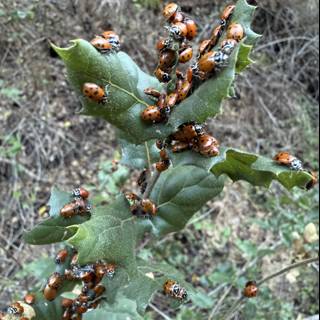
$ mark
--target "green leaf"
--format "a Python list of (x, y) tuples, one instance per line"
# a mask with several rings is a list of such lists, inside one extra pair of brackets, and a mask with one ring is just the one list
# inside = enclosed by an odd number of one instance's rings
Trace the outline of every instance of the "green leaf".
[(155, 140), (151, 140), (141, 145), (137, 145), (129, 143), (125, 140), (121, 139), (120, 144), (122, 152), (122, 156), (121, 163), (129, 166), (133, 168), (140, 169), (147, 168), (149, 164), (148, 163), (148, 157), (152, 164), (159, 160), (159, 151), (155, 144)]
[(76, 248), (78, 252), (78, 260), (81, 265), (94, 262), (102, 259), (116, 264), (125, 268), (130, 272), (134, 272), (135, 268), (135, 258), (136, 232), (135, 217), (132, 216), (128, 203), (124, 196), (119, 196), (114, 203), (107, 206), (95, 208), (92, 212), (92, 216), (90, 220), (80, 225), (75, 225), (68, 228), (74, 234), (67, 242)]
[(35, 293), (36, 297), (35, 304), (32, 305), (36, 313), (36, 317), (31, 319), (34, 320), (40, 320), (57, 319), (61, 319), (62, 317), (63, 310), (61, 306), (61, 298), (57, 297), (54, 301), (50, 302), (44, 299), (42, 292)]
[[(59, 48), (53, 45), (53, 47), (62, 59), (66, 65), (70, 82), (74, 87), (81, 98), (84, 107), (83, 112), (84, 114), (103, 118), (121, 130), (126, 139), (131, 142), (138, 144), (151, 139), (168, 136), (173, 130), (168, 125), (151, 125), (142, 121), (140, 115), (148, 104), (154, 104), (154, 101), (142, 92), (148, 87), (152, 87), (161, 90), (161, 85), (157, 79), (148, 75), (141, 70), (127, 54), (120, 52), (116, 54), (102, 55), (88, 42), (84, 40), (74, 40), (73, 45), (68, 48)], [(82, 96), (82, 87), (85, 82), (93, 82), (105, 88), (108, 93), (108, 101), (104, 104), (100, 104), (93, 102)]]
[(312, 177), (307, 171), (294, 171), (284, 166), (281, 166), (271, 159), (264, 157), (230, 148), (223, 151), (220, 156), (215, 158), (215, 162), (212, 167), (211, 171), (217, 176), (224, 174), (228, 175), (233, 181), (244, 180), (255, 186), (260, 186), (269, 187), (273, 179), (276, 180), (289, 190), (295, 187), (305, 188), (308, 182), (312, 181)]
[(50, 207), (50, 211), (49, 213), (51, 217), (56, 217), (60, 215), (60, 211), (64, 206), (72, 201), (72, 195), (70, 191), (70, 193), (62, 191), (55, 187), (51, 190), (51, 195), (48, 204)]
[(74, 225), (79, 225), (83, 223), (89, 219), (89, 217), (83, 216), (76, 216), (69, 219), (64, 218), (59, 216), (55, 218), (50, 218), (42, 222), (37, 225), (30, 231), (24, 233), (24, 240), (29, 244), (35, 245), (39, 245), (50, 244), (64, 241), (68, 239), (75, 234), (75, 230), (68, 229), (69, 226)]
[[(151, 194), (151, 198), (158, 206), (158, 216), (150, 221), (153, 228), (153, 232), (157, 235), (162, 235), (183, 229), (192, 216), (207, 202), (222, 192), (224, 184), (224, 179), (217, 178), (209, 172), (210, 166), (212, 160), (200, 157), (195, 153), (184, 153), (185, 157), (181, 155), (172, 158), (174, 166), (162, 173), (155, 186)], [(177, 157), (181, 162), (177, 161)]]
[(99, 309), (88, 312), (84, 314), (83, 319), (86, 320), (100, 320), (104, 319), (113, 320), (142, 320), (143, 318), (136, 312), (137, 306), (136, 302), (126, 298), (127, 297), (120, 297), (116, 303), (112, 305), (107, 305), (109, 304), (102, 305)]
[[(204, 82), (191, 96), (175, 107), (171, 115), (168, 123), (176, 128), (183, 123), (191, 121), (202, 123), (206, 121), (209, 117), (213, 117), (221, 112), (221, 103), (224, 99), (229, 97), (235, 77), (236, 73), (241, 71), (247, 67), (252, 61), (249, 56), (255, 41), (259, 36), (251, 28), (251, 24), (256, 7), (249, 5), (246, 0), (238, 0), (235, 11), (233, 15), (231, 23), (239, 23), (244, 27), (245, 31), (246, 37), (234, 51), (229, 60), (228, 66), (220, 71), (212, 78)], [(222, 39), (226, 37), (223, 34)]]

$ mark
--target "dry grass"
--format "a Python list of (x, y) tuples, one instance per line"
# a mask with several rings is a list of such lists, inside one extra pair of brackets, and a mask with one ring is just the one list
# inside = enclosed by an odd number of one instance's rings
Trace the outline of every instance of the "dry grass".
[[(49, 48), (48, 41), (67, 46), (68, 40), (79, 37), (89, 39), (101, 30), (112, 28), (120, 34), (124, 43), (123, 47), (145, 71), (151, 72), (155, 67), (156, 55), (154, 47), (162, 21), (158, 10), (148, 10), (135, 7), (129, 0), (118, 0), (88, 1), (72, 0), (64, 1), (6, 0), (0, 3), (0, 76), (3, 88), (16, 88), (21, 93), (12, 97), (2, 96), (0, 100), (0, 148), (8, 145), (6, 137), (14, 137), (21, 142), (21, 149), (12, 156), (0, 151), (0, 307), (11, 300), (10, 280), (14, 273), (38, 251), (22, 242), (22, 230), (32, 227), (39, 220), (38, 209), (46, 203), (52, 185), (59, 184), (66, 188), (95, 181), (99, 162), (111, 157), (116, 143), (113, 129), (101, 120), (83, 117), (74, 113), (80, 105), (65, 79), (63, 65)], [(223, 143), (268, 155), (281, 148), (291, 149), (307, 161), (313, 147), (317, 146), (318, 111), (315, 107), (319, 97), (317, 70), (319, 49), (317, 4), (316, 0), (302, 1), (290, 1), (290, 5), (279, 0), (262, 0), (255, 24), (257, 31), (264, 34), (255, 51), (256, 63), (237, 80), (238, 98), (227, 103), (224, 114), (207, 124)], [(192, 0), (186, 0), (181, 2), (184, 10), (195, 18), (203, 31), (202, 35), (209, 31), (212, 19), (226, 1), (197, 1), (197, 7)], [(236, 210), (246, 207), (246, 195), (240, 195), (232, 188), (223, 203), (223, 207)], [(237, 193), (237, 208), (233, 207), (233, 195)], [(316, 150), (311, 160), (318, 158)], [(19, 288), (17, 283), (13, 287)]]

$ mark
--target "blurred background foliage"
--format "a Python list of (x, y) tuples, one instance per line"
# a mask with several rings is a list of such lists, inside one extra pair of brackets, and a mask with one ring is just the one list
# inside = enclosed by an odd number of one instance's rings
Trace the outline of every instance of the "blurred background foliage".
[[(61, 0), (1, 0), (0, 5), (0, 259), (0, 307), (21, 296), (35, 285), (40, 286), (44, 276), (48, 274), (56, 246), (32, 247), (22, 243), (22, 232), (47, 215), (46, 205), (52, 185), (60, 185), (66, 190), (78, 185), (86, 185), (93, 194), (95, 203), (105, 203), (121, 191), (137, 189), (136, 181), (139, 173), (117, 164), (119, 154), (114, 130), (102, 120), (78, 116), (79, 102), (65, 80), (63, 64), (49, 47), (48, 41), (65, 46), (69, 39), (81, 37), (87, 39), (105, 29), (113, 29), (121, 35), (123, 47), (146, 72), (153, 72), (157, 59), (154, 45), (162, 32), (160, 27), (163, 23), (160, 12), (163, 0), (103, 0), (99, 1)], [(163, 259), (183, 272), (198, 290), (197, 302), (175, 310), (161, 294), (156, 295), (145, 319), (206, 319), (214, 317), (230, 307), (239, 296), (246, 279), (262, 277), (293, 262), (318, 253), (318, 188), (308, 193), (298, 190), (289, 193), (275, 183), (269, 191), (254, 188), (244, 183), (229, 183), (218, 200), (207, 204), (182, 233), (168, 236), (159, 242), (141, 246), (141, 256)], [(319, 37), (318, 2), (314, 0), (298, 1), (260, 0), (254, 26), (255, 30), (263, 35), (254, 52), (255, 64), (237, 80), (237, 97), (225, 103), (225, 113), (207, 123), (208, 128), (223, 144), (270, 156), (283, 148), (303, 159), (307, 168), (318, 170), (318, 147), (319, 141), (318, 110), (319, 88), (318, 73)], [(318, 265), (302, 268), (274, 280), (263, 287), (258, 298), (249, 302), (238, 319), (304, 319), (318, 313)], [(206, 36), (217, 22), (218, 14), (225, 5), (225, 1), (190, 0), (182, 0), (181, 8), (196, 20), (200, 28), (199, 41)], [(310, 223), (317, 229), (310, 239)]]

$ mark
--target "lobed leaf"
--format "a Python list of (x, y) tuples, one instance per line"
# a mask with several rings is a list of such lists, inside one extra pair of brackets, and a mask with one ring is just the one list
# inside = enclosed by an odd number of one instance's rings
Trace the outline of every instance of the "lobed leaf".
[(107, 206), (95, 208), (92, 212), (92, 216), (90, 220), (80, 225), (75, 225), (67, 228), (75, 234), (66, 241), (78, 251), (78, 260), (81, 265), (91, 263), (101, 259), (114, 263), (127, 269), (129, 273), (135, 272), (135, 249), (137, 233), (135, 223), (135, 219), (130, 212), (129, 205), (124, 196), (119, 196), (113, 203)]

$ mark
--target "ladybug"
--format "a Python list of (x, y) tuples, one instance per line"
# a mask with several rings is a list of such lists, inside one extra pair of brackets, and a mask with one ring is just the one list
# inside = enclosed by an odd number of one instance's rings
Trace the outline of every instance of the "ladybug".
[(103, 88), (93, 83), (84, 83), (83, 88), (83, 93), (85, 97), (89, 98), (89, 99), (98, 103), (105, 103), (107, 98), (107, 96)]
[(167, 170), (170, 166), (170, 160), (163, 160), (156, 163), (156, 169), (158, 172), (162, 172)]
[(161, 38), (160, 39), (157, 43), (156, 45), (156, 49), (159, 51), (161, 51), (165, 49), (167, 49), (171, 46), (172, 42), (171, 39), (167, 39)]
[(218, 146), (219, 148), (219, 143), (215, 138), (210, 135), (206, 134), (204, 134), (197, 139), (197, 144), (195, 147), (195, 151), (197, 151), (202, 155), (210, 157), (213, 157), (219, 155), (219, 151)]
[(190, 61), (192, 59), (193, 55), (193, 49), (190, 47), (182, 51), (179, 55), (179, 62), (182, 63), (186, 63)]
[(167, 4), (163, 10), (163, 16), (168, 20), (178, 11), (179, 7), (177, 4), (173, 3), (168, 3), (170, 4)]
[(164, 142), (161, 140), (157, 140), (156, 143), (156, 147), (160, 150), (164, 148)]
[(190, 144), (186, 142), (176, 142), (172, 147), (172, 152), (175, 153), (179, 153), (187, 150), (190, 149)]
[(77, 199), (71, 203), (65, 205), (60, 211), (60, 215), (65, 218), (70, 218), (78, 214), (83, 214), (88, 212), (88, 208), (86, 204), (83, 199), (79, 198), (80, 199)]
[(160, 158), (163, 160), (168, 160), (169, 158), (167, 153), (165, 149), (164, 149), (160, 151)]
[(220, 17), (221, 21), (221, 24), (223, 25), (227, 24), (226, 23), (231, 17), (234, 11), (236, 6), (234, 5), (228, 5), (223, 11)]
[(25, 303), (31, 305), (35, 303), (36, 297), (34, 294), (30, 293), (29, 293), (25, 295), (24, 299)]
[(318, 176), (316, 172), (310, 172), (310, 173), (312, 177), (312, 178), (308, 184), (306, 185), (306, 189), (309, 190), (310, 190), (316, 186), (318, 182)]
[(224, 65), (225, 63), (229, 58), (229, 56), (225, 54), (221, 51), (218, 51), (214, 57), (214, 59), (217, 65)]
[(229, 55), (230, 55), (236, 46), (237, 46), (238, 42), (236, 40), (232, 39), (225, 39), (221, 44), (221, 50), (224, 54)]
[(61, 301), (61, 305), (63, 308), (67, 308), (71, 307), (74, 301), (74, 300), (66, 298), (63, 298)]
[(104, 264), (96, 264), (94, 268), (96, 277), (100, 277), (99, 278), (104, 276), (106, 272), (106, 268)]
[(178, 93), (176, 92), (174, 92), (170, 94), (166, 97), (166, 106), (170, 108), (173, 108), (176, 104), (178, 97)]
[(85, 270), (86, 271), (81, 271), (79, 274), (79, 276), (80, 280), (84, 282), (85, 283), (89, 283), (93, 281), (95, 276), (95, 273), (94, 272)]
[(172, 139), (181, 142), (190, 142), (198, 136), (203, 134), (203, 127), (200, 125), (192, 123), (188, 123), (180, 126), (177, 132), (172, 135)]
[(186, 24), (181, 22), (177, 22), (172, 25), (172, 26), (169, 30), (170, 34), (175, 38), (179, 40), (186, 37), (188, 33), (188, 29)]
[(193, 77), (193, 70), (190, 66), (187, 70), (186, 74), (186, 78), (189, 83), (192, 83)]
[(87, 199), (89, 197), (90, 193), (85, 189), (81, 187), (79, 188), (74, 189), (72, 193), (73, 195), (73, 196), (77, 197), (81, 197), (83, 199)]
[(258, 290), (257, 283), (254, 281), (248, 281), (243, 292), (243, 295), (248, 298), (252, 298), (257, 296), (258, 294)]
[(108, 40), (102, 37), (98, 36), (95, 37), (95, 38), (90, 41), (90, 42), (97, 50), (103, 52), (101, 53), (105, 53), (109, 52), (114, 49), (114, 45)]
[(156, 106), (149, 106), (141, 113), (141, 117), (143, 121), (148, 122), (158, 123), (162, 121), (163, 120), (162, 115), (159, 108)]
[(230, 25), (227, 30), (227, 37), (228, 39), (232, 39), (237, 41), (241, 41), (244, 37), (244, 30), (241, 24), (234, 23)]
[(77, 300), (81, 303), (87, 303), (89, 301), (89, 297), (86, 295), (82, 293), (78, 296)]
[(65, 262), (67, 257), (68, 257), (68, 253), (67, 249), (64, 249), (60, 250), (57, 254), (55, 258), (55, 262), (56, 264), (60, 264)]
[(71, 281), (75, 280), (76, 278), (75, 274), (74, 273), (71, 269), (66, 269), (64, 273), (65, 279)]
[(120, 44), (120, 39), (118, 35), (113, 31), (106, 31), (102, 33), (101, 36), (105, 39), (115, 43)]
[(70, 310), (66, 309), (68, 310), (65, 310), (62, 316), (62, 320), (71, 320), (71, 315), (72, 315)]
[(197, 34), (197, 26), (195, 22), (191, 19), (186, 19), (184, 22), (187, 27), (187, 34), (186, 36), (188, 40), (191, 40), (195, 38)]
[(198, 67), (199, 71), (206, 73), (210, 73), (211, 72), (215, 69), (216, 65), (215, 57), (217, 53), (218, 52), (212, 51), (210, 51), (202, 56), (199, 61), (198, 63)]
[(282, 165), (289, 167), (290, 169), (298, 171), (303, 169), (303, 166), (301, 161), (287, 152), (280, 152), (272, 159), (275, 161), (279, 164)]
[(144, 93), (150, 96), (157, 98), (159, 98), (161, 94), (159, 91), (153, 88), (148, 88), (144, 90)]
[(94, 294), (95, 292), (95, 297), (99, 297), (100, 296), (104, 293), (106, 289), (103, 285), (100, 284), (96, 286), (93, 288)]
[(211, 40), (210, 45), (213, 47), (217, 44), (221, 36), (223, 31), (223, 27), (220, 25), (216, 27), (213, 31), (211, 36)]
[(209, 39), (205, 40), (203, 40), (200, 44), (199, 49), (199, 53), (201, 57), (210, 47), (211, 41), (210, 39)]
[(52, 301), (56, 298), (57, 294), (57, 289), (53, 288), (48, 285), (46, 285), (44, 289), (43, 294), (46, 300), (51, 301)]
[[(157, 208), (156, 206), (151, 200), (147, 199), (143, 199), (141, 202), (141, 206), (143, 211), (148, 214), (152, 216), (156, 216), (157, 212)], [(166, 159), (162, 161), (166, 161), (169, 159)]]
[(166, 50), (162, 52), (162, 53), (159, 60), (159, 64), (158, 67), (163, 70), (166, 70), (172, 68), (175, 63), (176, 59), (176, 55), (175, 51), (171, 50)]
[(12, 304), (7, 308), (7, 312), (8, 314), (21, 315), (24, 313), (24, 309), (22, 305), (18, 302), (16, 302)]
[(179, 285), (176, 281), (172, 280), (167, 280), (163, 286), (163, 287), (165, 294), (169, 295), (174, 298), (181, 300), (183, 300), (187, 298), (187, 291)]
[(159, 68), (157, 68), (155, 72), (155, 75), (160, 82), (164, 82), (166, 83), (170, 81), (171, 79), (171, 77), (169, 73), (165, 72)]
[(157, 102), (157, 106), (160, 110), (165, 108), (166, 106), (166, 96), (167, 98), (166, 94), (161, 94)]
[(47, 285), (51, 288), (57, 289), (62, 285), (64, 278), (60, 273), (56, 272), (49, 277), (49, 278), (47, 282)]
[(184, 80), (182, 84), (180, 89), (178, 90), (178, 94), (177, 101), (180, 102), (184, 100), (188, 95), (192, 87), (192, 82), (191, 84), (188, 80)]

